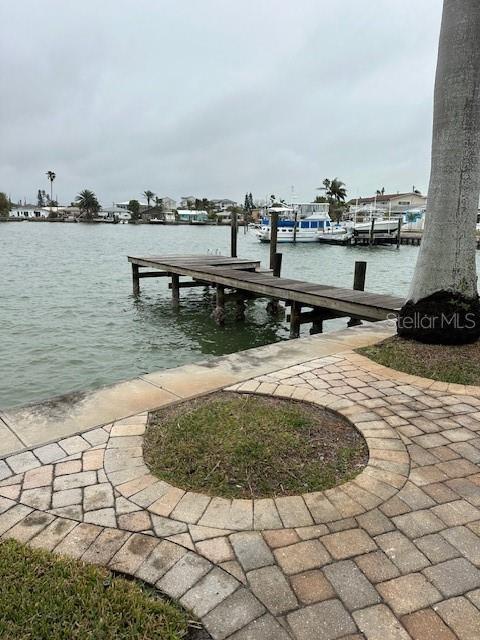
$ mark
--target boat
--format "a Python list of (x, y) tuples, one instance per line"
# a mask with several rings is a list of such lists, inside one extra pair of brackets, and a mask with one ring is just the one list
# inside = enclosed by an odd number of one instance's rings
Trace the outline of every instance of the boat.
[(165, 219), (163, 218), (152, 218), (149, 220), (149, 224), (153, 224), (157, 225), (161, 224), (161, 225), (165, 224)]
[(296, 242), (316, 242), (320, 236), (333, 238), (338, 234), (345, 234), (345, 228), (332, 222), (328, 212), (329, 207), (328, 203), (300, 203), (293, 205), (271, 207), (267, 210), (268, 215), (261, 220), (260, 228), (255, 231), (260, 242), (270, 242), (271, 234), (271, 212), (278, 213), (277, 243)]

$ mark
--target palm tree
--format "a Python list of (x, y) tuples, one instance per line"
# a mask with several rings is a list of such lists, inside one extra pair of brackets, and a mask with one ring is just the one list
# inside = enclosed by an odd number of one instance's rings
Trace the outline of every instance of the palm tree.
[(53, 197), (53, 182), (56, 178), (56, 174), (52, 171), (50, 170), (46, 172), (47, 177), (50, 182), (50, 204), (52, 207)]
[(100, 207), (98, 200), (94, 192), (87, 189), (83, 189), (77, 196), (75, 201), (81, 212), (85, 215), (85, 219), (90, 220), (93, 218), (93, 214), (97, 213), (99, 211)]
[(340, 221), (342, 214), (342, 204), (345, 200), (347, 195), (345, 184), (336, 177), (332, 181), (327, 178), (323, 179), (323, 187), (319, 187), (318, 190), (323, 190), (330, 205), (330, 214), (334, 217), (336, 221)]
[(398, 330), (399, 335), (420, 341), (441, 344), (459, 344), (475, 341), (480, 336), (480, 310), (475, 262), (476, 242), (475, 233), (480, 187), (480, 48), (477, 43), (480, 30), (480, 3), (476, 0), (444, 0), (435, 83), (431, 169), (425, 228), (414, 275), (407, 300), (399, 315)]
[(147, 200), (147, 204), (150, 209), (150, 201), (154, 198), (155, 194), (155, 193), (148, 189), (144, 191), (143, 194)]

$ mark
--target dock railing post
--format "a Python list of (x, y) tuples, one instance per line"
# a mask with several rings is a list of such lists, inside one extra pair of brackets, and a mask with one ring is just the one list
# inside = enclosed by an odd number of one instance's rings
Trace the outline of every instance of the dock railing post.
[(401, 226), (402, 222), (400, 216), (398, 219), (397, 232), (396, 245), (397, 249), (399, 248), (401, 240)]
[[(366, 261), (356, 261), (355, 264), (353, 290), (364, 291), (365, 287), (365, 283), (367, 263)], [(348, 327), (357, 326), (362, 324), (362, 321), (360, 319), (351, 317), (347, 324)]]
[(374, 238), (374, 234), (375, 218), (372, 217), (370, 229), (369, 244), (371, 247), (373, 244)]
[(232, 211), (231, 216), (231, 257), (236, 259), (237, 255), (237, 213)]
[(132, 263), (132, 275), (133, 291), (133, 295), (137, 296), (140, 294), (139, 267), (137, 264)]
[(278, 221), (278, 212), (275, 212), (272, 208), (271, 212), (270, 235), (270, 263), (269, 268), (272, 269), (274, 268), (274, 257), (276, 253), (277, 243)]

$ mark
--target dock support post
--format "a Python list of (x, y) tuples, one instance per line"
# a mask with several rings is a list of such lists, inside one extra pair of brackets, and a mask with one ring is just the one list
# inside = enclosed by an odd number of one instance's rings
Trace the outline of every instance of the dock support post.
[(281, 272), (282, 260), (282, 254), (280, 253), (275, 253), (273, 257), (273, 263), (272, 267), (273, 271), (273, 276), (276, 277), (280, 277)]
[(216, 287), (216, 306), (213, 312), (212, 316), (218, 326), (223, 326), (225, 322), (225, 291), (223, 285), (217, 284)]
[(323, 333), (323, 323), (324, 319), (321, 314), (319, 312), (318, 316), (314, 317), (309, 333), (312, 335)]
[(235, 301), (236, 308), (235, 309), (235, 321), (245, 321), (245, 312), (246, 306), (245, 301), (240, 291), (238, 291)]
[(301, 304), (293, 300), (291, 305), (290, 320), (290, 338), (298, 338), (300, 334), (301, 318)]
[(397, 229), (396, 248), (398, 249), (400, 245), (401, 239), (401, 227), (402, 221), (401, 223), (401, 219), (399, 216)]
[(371, 246), (373, 245), (374, 239), (374, 232), (375, 218), (372, 217), (370, 229), (369, 244)]
[(236, 259), (237, 255), (237, 213), (232, 211), (231, 216), (231, 257)]
[(175, 274), (172, 274), (172, 280), (171, 284), (172, 292), (172, 301), (174, 305), (178, 305), (180, 300), (180, 292), (179, 279), (179, 275)]
[[(366, 261), (356, 261), (355, 266), (353, 288), (355, 290), (364, 291), (365, 287), (365, 283), (367, 263)], [(351, 317), (347, 324), (348, 327), (357, 326), (362, 324), (362, 321), (360, 319)]]
[(140, 293), (139, 265), (132, 263), (132, 273), (133, 291), (133, 295), (138, 296)]
[(275, 212), (272, 208), (271, 213), (270, 236), (270, 263), (269, 268), (274, 270), (274, 263), (277, 245), (278, 220), (278, 212)]

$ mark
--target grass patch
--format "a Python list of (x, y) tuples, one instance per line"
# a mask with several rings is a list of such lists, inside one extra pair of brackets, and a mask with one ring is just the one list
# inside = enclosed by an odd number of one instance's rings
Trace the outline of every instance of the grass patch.
[(424, 344), (394, 336), (382, 342), (372, 346), (360, 348), (357, 352), (382, 365), (410, 374), (450, 383), (454, 383), (470, 385), (480, 385), (480, 342), (466, 345), (455, 345), (451, 346)]
[(139, 582), (116, 576), (104, 568), (87, 565), (75, 560), (57, 557), (50, 553), (29, 549), (12, 540), (0, 543), (0, 639), (7, 640), (165, 640), (195, 639), (194, 633), (190, 635), (186, 613), (176, 605), (160, 597), (158, 593)]
[(144, 443), (144, 458), (154, 474), (176, 486), (185, 489), (228, 498), (243, 498), (291, 495), (327, 489), (346, 481), (357, 475), (369, 459), (366, 444), (360, 433), (342, 417), (305, 403), (222, 392), (155, 412), (151, 415)]

